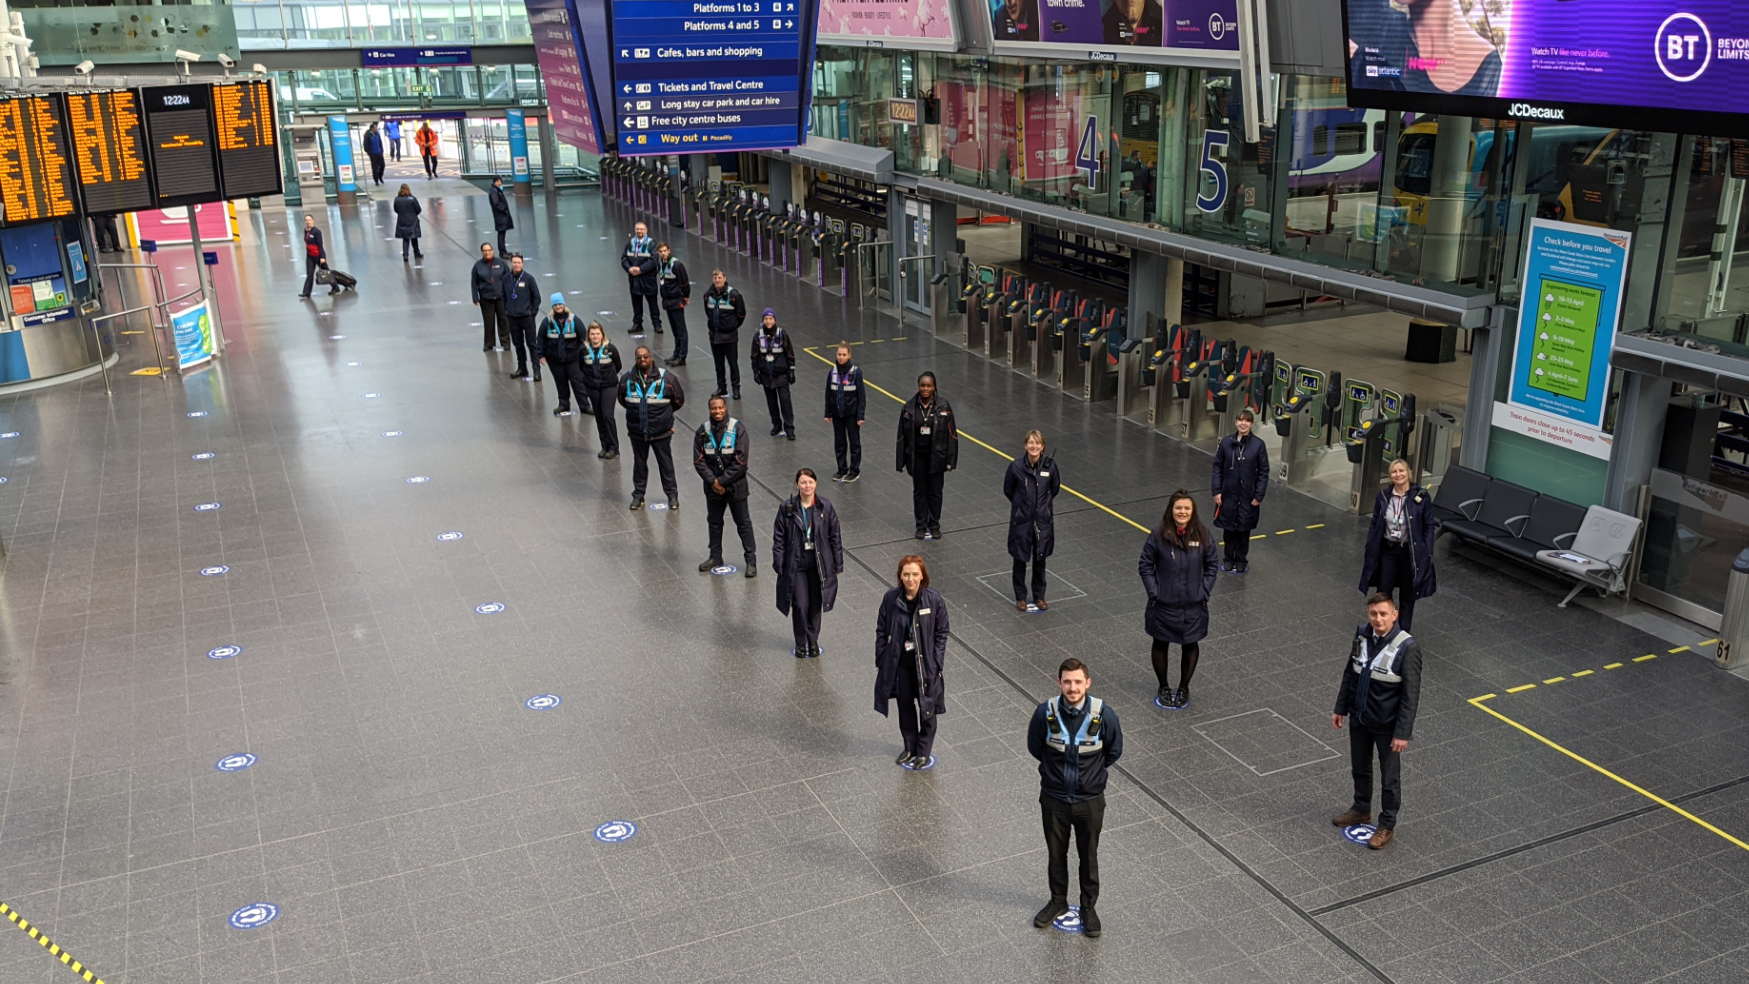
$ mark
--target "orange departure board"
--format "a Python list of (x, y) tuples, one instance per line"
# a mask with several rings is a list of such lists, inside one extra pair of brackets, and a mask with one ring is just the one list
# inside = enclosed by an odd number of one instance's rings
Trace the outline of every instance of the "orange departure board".
[(214, 86), (212, 95), (218, 148), (220, 178), (226, 200), (282, 193), (280, 148), (277, 143), (272, 84), (265, 81), (248, 81)]
[(14, 226), (73, 215), (77, 209), (76, 190), (59, 94), (0, 99), (0, 225)]
[(211, 85), (183, 85), (147, 87), (140, 90), (156, 197), (155, 204), (160, 208), (219, 201), (221, 196), (217, 178), (211, 110)]
[(154, 200), (151, 189), (145, 139), (137, 94), (131, 90), (66, 93), (67, 109), (74, 159), (86, 210), (91, 213), (119, 213), (153, 208)]

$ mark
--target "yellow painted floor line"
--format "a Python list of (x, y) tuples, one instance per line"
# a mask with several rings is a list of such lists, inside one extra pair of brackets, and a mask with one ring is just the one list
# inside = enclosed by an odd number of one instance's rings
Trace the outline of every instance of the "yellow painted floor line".
[(1703, 648), (1708, 646), (1712, 646), (1718, 643), (1720, 639), (1714, 638), (1712, 639), (1704, 640), (1695, 644), (1696, 648)]
[(1285, 530), (1276, 531), (1275, 535), (1284, 535), (1293, 533), (1296, 529), (1289, 529)]
[(1589, 670), (1578, 671), (1571, 674), (1572, 677), (1577, 678), (1586, 677), (1584, 676), (1592, 675), (1595, 671), (1587, 669)]
[(1257, 534), (1250, 537), (1251, 540), (1257, 540), (1267, 538), (1268, 534)]
[(1557, 676), (1557, 677), (1546, 679), (1542, 682), (1545, 684), (1553, 684), (1563, 682), (1566, 678), (1562, 676)]
[(1668, 654), (1673, 654), (1688, 651), (1692, 648), (1688, 646), (1681, 646), (1667, 650)]
[(1316, 524), (1309, 524), (1306, 528), (1307, 530), (1324, 528), (1327, 524), (1320, 523)]
[(1507, 692), (1509, 695), (1536, 688), (1537, 684), (1527, 684), (1512, 688), (1508, 688)]
[(1481, 697), (1468, 702), (1474, 706), (1551, 748), (1689, 820), (1741, 848), (1749, 851), (1749, 844), (1677, 805), (1631, 782), (1496, 711), (1480, 703)]
[(1608, 664), (1603, 668), (1606, 670), (1611, 670), (1621, 668), (1624, 664), (1620, 662)]
[[(1062, 485), (1060, 489), (1145, 533), (1151, 533), (1152, 529), (1120, 513), (1100, 502), (1066, 485)], [(1010, 461), (1014, 460), (1013, 456), (981, 440), (961, 429), (958, 432), (961, 437)], [(903, 405), (907, 400), (865, 379), (863, 384)], [(812, 347), (804, 347), (804, 351), (827, 365), (834, 365), (833, 361), (822, 356)]]
[(1483, 701), (1494, 698), (1498, 696), (1496, 693), (1490, 693), (1471, 699), (1474, 701)]
[(1634, 658), (1633, 662), (1639, 663), (1657, 658), (1657, 654), (1648, 654), (1643, 656)]

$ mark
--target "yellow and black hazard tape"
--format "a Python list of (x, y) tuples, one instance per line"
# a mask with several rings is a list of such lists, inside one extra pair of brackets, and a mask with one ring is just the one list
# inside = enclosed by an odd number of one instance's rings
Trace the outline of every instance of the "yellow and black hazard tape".
[(33, 939), (89, 984), (104, 984), (103, 980), (61, 948), (4, 902), (0, 902), (0, 914), (24, 931)]

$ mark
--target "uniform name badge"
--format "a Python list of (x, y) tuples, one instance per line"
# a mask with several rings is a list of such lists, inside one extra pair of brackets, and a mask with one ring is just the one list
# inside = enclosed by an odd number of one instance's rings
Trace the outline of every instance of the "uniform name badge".
[(919, 429), (919, 433), (922, 435), (930, 435), (932, 432), (932, 428), (926, 425)]
[(804, 542), (804, 549), (807, 551), (812, 551), (816, 548), (814, 543), (810, 538)]
[(914, 642), (907, 640), (904, 645), (905, 651), (910, 652), (914, 650)]

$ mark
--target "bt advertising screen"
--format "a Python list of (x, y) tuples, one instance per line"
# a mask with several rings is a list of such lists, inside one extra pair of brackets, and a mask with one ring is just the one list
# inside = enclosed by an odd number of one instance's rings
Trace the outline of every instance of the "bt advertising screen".
[(1463, 115), (1640, 128), (1718, 136), (1749, 137), (1749, 115), (1743, 115), (1749, 93), (1749, 4), (1727, 0), (1344, 0), (1351, 106), (1454, 113)]

